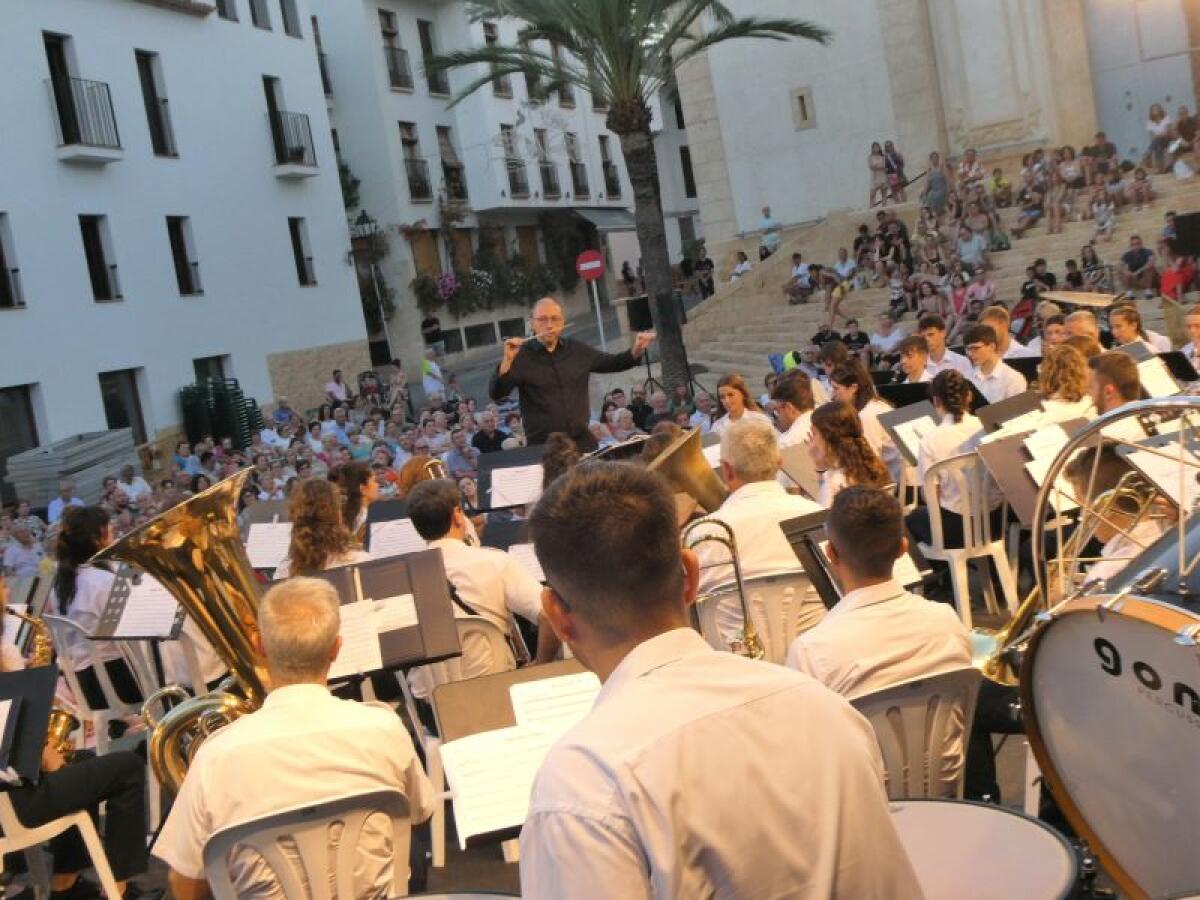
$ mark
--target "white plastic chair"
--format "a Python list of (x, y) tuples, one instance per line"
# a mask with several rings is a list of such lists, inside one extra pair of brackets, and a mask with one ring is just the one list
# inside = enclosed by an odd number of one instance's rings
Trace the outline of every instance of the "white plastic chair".
[[(477, 615), (455, 618), (463, 656), (423, 666), (416, 675), (424, 679), (430, 695), (438, 685), (510, 670), (517, 668), (505, 632), (489, 620)], [(444, 771), (440, 755), (440, 738), (422, 724), (408, 679), (401, 675), (399, 681), (408, 715), (425, 758), (427, 774), (433, 786), (437, 800), (430, 820), (433, 867), (445, 866), (445, 804), (450, 795), (446, 791)], [(464, 667), (464, 658), (471, 664)]]
[[(410, 808), (407, 798), (397, 790), (387, 789), (329, 799), (273, 814), (222, 829), (210, 837), (203, 850), (205, 875), (215, 900), (236, 900), (237, 895), (229, 872), (230, 851), (258, 853), (278, 881), (283, 897), (330, 900), (332, 881), (339, 899), (359, 896), (353, 883), (363, 827), (370, 816), (381, 812), (392, 820), (392, 879), (388, 897), (407, 896), (411, 831)], [(343, 826), (335, 847), (329, 830), (337, 822)], [(288, 841), (295, 847), (295, 857), (284, 849)]]
[[(789, 645), (796, 637), (818, 624), (824, 617), (826, 609), (812, 587), (810, 578), (802, 571), (744, 578), (748, 609), (765, 652), (765, 660), (783, 665)], [(697, 599), (695, 609), (700, 632), (713, 649), (730, 651), (730, 610), (736, 608), (739, 629), (741, 622), (735, 583), (730, 582), (718, 586)]]
[[(1000, 581), (1005, 603), (1011, 613), (1015, 613), (1019, 603), (1018, 592), (1006, 552), (1003, 531), (993, 537), (991, 530), (989, 499), (991, 495), (988, 473), (977, 453), (971, 452), (941, 460), (929, 468), (924, 478), (924, 494), (930, 518), (931, 542), (919, 544), (919, 549), (926, 559), (943, 561), (949, 565), (955, 601), (960, 617), (967, 628), (972, 628), (972, 618), (967, 564), (973, 560), (990, 560)], [(945, 547), (939, 484), (943, 478), (955, 483), (965, 508), (963, 516), (963, 546), (958, 549)], [(993, 584), (985, 568), (981, 580), (989, 612), (998, 612)]]
[[(962, 798), (965, 776), (965, 758), (981, 677), (977, 669), (969, 667), (902, 683), (851, 700), (852, 705), (867, 718), (876, 734), (885, 768), (885, 781), (889, 799), (940, 798)], [(947, 756), (957, 756), (962, 760), (953, 785), (944, 784), (941, 774)], [(961, 727), (955, 727), (951, 719), (961, 713)]]
[(0, 841), (0, 856), (12, 852), (24, 851), (28, 866), (30, 878), (37, 900), (46, 900), (50, 893), (50, 874), (41, 848), (43, 844), (72, 827), (78, 828), (107, 900), (121, 900), (121, 895), (107, 859), (102, 843), (88, 812), (80, 811), (32, 828), (22, 825), (7, 793), (0, 793), (0, 827), (3, 831)]

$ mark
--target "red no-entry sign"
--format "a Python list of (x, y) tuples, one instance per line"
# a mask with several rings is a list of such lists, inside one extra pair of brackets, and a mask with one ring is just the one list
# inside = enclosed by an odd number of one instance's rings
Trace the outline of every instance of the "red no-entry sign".
[(577, 272), (582, 279), (590, 282), (602, 278), (604, 273), (604, 261), (601, 253), (596, 250), (585, 250), (577, 256), (576, 265)]

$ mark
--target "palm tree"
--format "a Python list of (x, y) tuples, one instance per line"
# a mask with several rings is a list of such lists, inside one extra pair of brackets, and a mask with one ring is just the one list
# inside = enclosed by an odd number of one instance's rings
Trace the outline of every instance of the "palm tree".
[[(636, 226), (647, 290), (656, 302), (651, 305), (663, 363), (663, 379), (669, 388), (686, 381), (686, 366), (679, 313), (672, 297), (672, 282), (648, 100), (673, 82), (676, 68), (716, 44), (738, 38), (789, 39), (795, 37), (826, 43), (828, 31), (805, 21), (733, 16), (719, 0), (473, 0), (469, 5), (473, 20), (513, 17), (523, 22), (518, 45), (495, 44), (456, 51), (426, 60), (427, 70), (442, 70), (481, 65), (489, 67), (454, 95), (451, 106), (499, 77), (521, 74), (541, 85), (540, 96), (566, 86), (576, 86), (608, 101), (607, 128), (619, 137), (633, 192)], [(532, 41), (549, 42), (567, 53), (557, 55), (534, 47)]]

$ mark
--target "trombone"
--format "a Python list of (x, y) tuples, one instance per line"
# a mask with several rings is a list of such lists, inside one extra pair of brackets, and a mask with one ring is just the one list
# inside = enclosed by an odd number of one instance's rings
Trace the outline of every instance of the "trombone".
[[(734, 574), (736, 589), (743, 617), (743, 627), (734, 640), (730, 641), (730, 651), (759, 661), (765, 657), (765, 651), (752, 620), (747, 599), (745, 586), (733, 529), (726, 522), (714, 517), (705, 517), (692, 522), (683, 529), (681, 539), (684, 549), (694, 550), (698, 546), (705, 543), (717, 543), (728, 549)], [(701, 526), (717, 529), (720, 533), (707, 533), (691, 539), (693, 532)]]

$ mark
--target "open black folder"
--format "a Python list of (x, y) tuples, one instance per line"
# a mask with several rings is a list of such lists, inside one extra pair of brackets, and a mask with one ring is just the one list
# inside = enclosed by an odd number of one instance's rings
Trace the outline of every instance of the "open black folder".
[(0, 765), (0, 770), (7, 769), (8, 780), (0, 779), (0, 790), (12, 786), (8, 782), (15, 775), (28, 783), (36, 784), (40, 778), (42, 750), (46, 737), (58, 674), (57, 666), (42, 666), (13, 672), (0, 673), (0, 701), (14, 700), (8, 711), (13, 721), (4, 725), (3, 742), (0, 751), (7, 750), (7, 761)]

